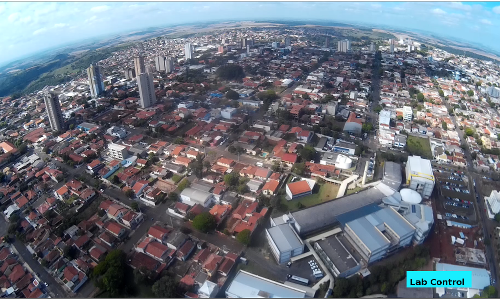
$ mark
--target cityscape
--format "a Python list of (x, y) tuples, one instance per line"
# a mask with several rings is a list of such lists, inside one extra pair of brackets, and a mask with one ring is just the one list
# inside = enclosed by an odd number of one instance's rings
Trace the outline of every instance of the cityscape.
[[(4, 298), (454, 298), (498, 298), (500, 240), (500, 57), (488, 47), (411, 31), (373, 26), (333, 23), (315, 24), (306, 22), (248, 21), (244, 19), (130, 31), (110, 38), (47, 50), (42, 56), (11, 60), (0, 68), (0, 238), (0, 296)], [(407, 271), (471, 271), (471, 287), (407, 287)], [(500, 4), (491, 10), (500, 14)]]

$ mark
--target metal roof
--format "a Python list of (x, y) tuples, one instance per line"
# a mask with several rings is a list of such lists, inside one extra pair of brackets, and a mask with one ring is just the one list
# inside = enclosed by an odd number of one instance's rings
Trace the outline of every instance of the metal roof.
[(401, 165), (393, 162), (387, 161), (386, 161), (384, 165), (384, 172), (382, 182), (397, 191), (399, 188), (401, 184), (402, 180)]
[(296, 222), (300, 227), (300, 234), (305, 234), (313, 232), (335, 224), (338, 222), (337, 217), (341, 215), (372, 204), (380, 204), (384, 197), (392, 195), (394, 191), (386, 185), (381, 182), (374, 187), (346, 196), (336, 199), (333, 201), (329, 201), (295, 212), (291, 213)]
[(211, 196), (211, 193), (206, 192), (204, 191), (198, 190), (191, 188), (186, 188), (181, 192), (181, 196), (189, 197), (191, 201), (194, 201), (199, 203), (203, 203), (205, 202), (207, 198)]
[(408, 159), (407, 167), (410, 167), (411, 172), (415, 172), (423, 174), (425, 174), (433, 176), (433, 173), (431, 164), (430, 160), (424, 159), (419, 156), (409, 156)]
[(368, 219), (363, 217), (350, 222), (345, 226), (348, 226), (371, 252), (375, 252), (379, 249), (383, 248), (389, 245), (390, 241), (374, 226), (370, 222)]
[(302, 240), (299, 238), (292, 228), (288, 223), (286, 223), (267, 229), (270, 236), (280, 251), (281, 252), (291, 251), (292, 250), (303, 246)]
[(490, 275), (486, 269), (469, 267), (465, 266), (448, 264), (444, 263), (436, 263), (436, 271), (472, 271), (472, 278), (471, 285), (469, 288), (481, 290), (490, 285)]
[(225, 292), (241, 298), (305, 298), (306, 292), (262, 277), (240, 270), (235, 277)]

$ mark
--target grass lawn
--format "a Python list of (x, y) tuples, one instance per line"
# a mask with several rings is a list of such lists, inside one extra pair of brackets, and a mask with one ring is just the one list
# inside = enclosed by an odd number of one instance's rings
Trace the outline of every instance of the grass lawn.
[(326, 183), (322, 184), (316, 184), (313, 191), (313, 194), (296, 199), (288, 201), (283, 197), (282, 202), (290, 211), (294, 211), (298, 210), (299, 203), (306, 207), (308, 207), (325, 202), (335, 199), (337, 196), (339, 188), (339, 185), (331, 183)]
[(175, 174), (174, 174), (171, 179), (172, 179), (173, 182), (177, 184), (183, 177), (179, 175)]
[(432, 159), (432, 154), (430, 146), (430, 143), (428, 138), (415, 137), (416, 136), (409, 135), (407, 139), (407, 144), (406, 142), (408, 152), (413, 155), (417, 155), (423, 157), (423, 158)]

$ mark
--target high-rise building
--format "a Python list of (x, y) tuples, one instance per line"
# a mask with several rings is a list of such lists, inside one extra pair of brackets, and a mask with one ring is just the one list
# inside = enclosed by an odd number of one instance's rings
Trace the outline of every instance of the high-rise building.
[(99, 66), (96, 64), (91, 64), (89, 68), (87, 68), (88, 79), (90, 90), (90, 91), (92, 98), (95, 98), (100, 95), (104, 92), (104, 86)]
[(350, 41), (347, 39), (343, 40), (338, 41), (338, 52), (343, 52), (345, 53), (351, 50), (351, 48)]
[(167, 57), (165, 60), (165, 72), (168, 73), (169, 73), (173, 72), (174, 68), (174, 66), (173, 59), (171, 57)]
[(390, 49), (391, 54), (395, 54), (394, 53), (395, 42), (394, 39), (389, 39)]
[(219, 45), (218, 49), (218, 53), (223, 53), (224, 51), (224, 46), (223, 45)]
[(135, 57), (134, 57), (135, 75), (138, 76), (141, 74), (146, 72), (146, 69), (144, 60), (144, 56), (140, 55)]
[(64, 120), (62, 114), (60, 103), (57, 95), (48, 91), (47, 90), (44, 96), (44, 100), (50, 124), (52, 130), (57, 131), (62, 131), (64, 128)]
[(248, 43), (246, 38), (242, 38), (241, 41), (241, 48), (244, 49), (245, 49)]
[(251, 54), (250, 53), (250, 45), (247, 45), (246, 48), (247, 55)]
[(375, 52), (375, 44), (372, 42), (370, 45), (370, 52)]
[(330, 48), (330, 40), (329, 36), (326, 36), (325, 45), (326, 48)]
[(163, 56), (159, 56), (155, 57), (155, 63), (156, 71), (161, 72), (165, 71), (166, 69), (165, 60), (167, 59)]
[(138, 75), (137, 76), (137, 83), (139, 91), (140, 100), (140, 104), (141, 108), (146, 108), (151, 106), (155, 104), (156, 102), (155, 90), (154, 88), (153, 77), (151, 73), (143, 73)]
[(193, 57), (193, 45), (192, 47), (191, 43), (186, 43), (185, 46), (185, 58), (186, 60), (194, 58)]
[(132, 79), (136, 77), (135, 70), (132, 68), (127, 68), (124, 72), (125, 77), (127, 80)]
[(287, 47), (291, 46), (291, 38), (289, 37), (285, 37), (285, 47)]
[(276, 49), (280, 47), (280, 43), (278, 42), (273, 42), (272, 44), (272, 48)]

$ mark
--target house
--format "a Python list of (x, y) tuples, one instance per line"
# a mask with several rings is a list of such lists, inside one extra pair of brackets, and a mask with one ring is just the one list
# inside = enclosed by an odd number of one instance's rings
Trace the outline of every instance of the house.
[(193, 241), (189, 240), (188, 240), (178, 249), (176, 255), (178, 259), (182, 261), (186, 261), (189, 256), (193, 251), (194, 250), (196, 245)]
[(91, 188), (85, 188), (80, 195), (80, 198), (85, 202), (93, 198), (96, 194), (95, 190)]
[(211, 208), (210, 213), (211, 214), (215, 217), (217, 224), (220, 224), (229, 213), (230, 212), (232, 208), (231, 205), (224, 205), (216, 204)]
[(215, 283), (211, 281), (207, 280), (206, 280), (200, 288), (199, 287), (198, 293), (198, 297), (201, 298), (215, 298), (217, 295), (219, 291), (219, 286)]
[(185, 167), (188, 167), (189, 165), (192, 161), (193, 160), (187, 157), (179, 156), (178, 156), (174, 162), (172, 163), (179, 165), (181, 165)]
[(300, 181), (288, 183), (286, 186), (287, 200), (291, 200), (294, 199), (308, 195), (311, 195), (314, 185), (314, 181), (312, 180), (300, 180)]
[(350, 112), (349, 116), (344, 126), (343, 132), (344, 131), (354, 134), (360, 134), (362, 130), (362, 127), (364, 120), (353, 112)]
[(63, 272), (63, 278), (66, 286), (70, 289), (75, 293), (87, 280), (87, 276), (82, 272), (77, 269), (73, 266), (71, 265), (67, 265)]
[(160, 243), (156, 241), (150, 241), (147, 245), (144, 252), (154, 258), (161, 261), (165, 261), (167, 259), (167, 255), (170, 251), (170, 250), (167, 246)]
[(234, 160), (222, 157), (217, 160), (216, 164), (227, 168), (231, 168), (231, 166), (235, 163)]
[(214, 276), (216, 273), (223, 259), (224, 258), (220, 256), (213, 253), (212, 253), (203, 264), (202, 267), (203, 271), (210, 277)]
[(66, 185), (63, 185), (62, 187), (55, 191), (54, 192), (54, 196), (55, 194), (56, 198), (62, 201), (64, 201), (69, 198), (70, 194), (70, 192)]
[(111, 221), (110, 222), (106, 222), (104, 226), (105, 230), (107, 231), (116, 237), (120, 239), (121, 239), (125, 236), (127, 232), (126, 228), (115, 222)]
[[(108, 200), (110, 203), (110, 204), (105, 210), (107, 214), (108, 218), (110, 218), (118, 221), (127, 213), (128, 209), (121, 205), (116, 203), (114, 203)], [(106, 205), (103, 203), (105, 202), (101, 203), (101, 206)]]
[(149, 235), (147, 236), (153, 238), (162, 243), (166, 238), (168, 234), (171, 230), (165, 228), (158, 225), (154, 225), (150, 227), (147, 234)]
[(279, 185), (279, 181), (270, 179), (272, 180), (267, 181), (263, 187), (262, 190), (263, 194), (266, 195), (272, 196), (276, 194)]
[(133, 185), (132, 189), (134, 193), (135, 197), (139, 197), (142, 193), (145, 188), (149, 186), (149, 182), (145, 180), (140, 180)]
[(222, 275), (223, 276), (228, 276), (230, 272), (236, 263), (238, 257), (239, 256), (233, 253), (228, 253), (225, 257), (218, 270), (218, 273)]

